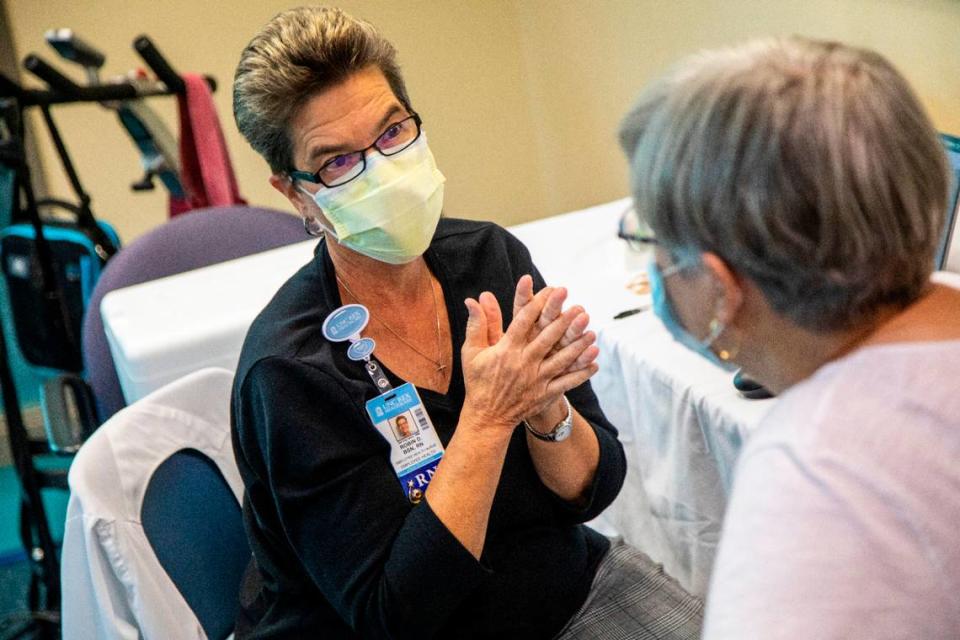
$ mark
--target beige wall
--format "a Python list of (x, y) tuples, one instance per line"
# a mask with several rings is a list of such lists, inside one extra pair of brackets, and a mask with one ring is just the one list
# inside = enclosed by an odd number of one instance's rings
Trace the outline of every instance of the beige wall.
[[(655, 0), (572, 2), (556, 0), (475, 0), (471, 2), (394, 2), (387, 0), (345, 0), (341, 6), (376, 23), (397, 46), (416, 108), (423, 114), (437, 159), (447, 178), (447, 214), (490, 219), (509, 224), (616, 198), (626, 194), (625, 166), (614, 141), (618, 120), (643, 83), (681, 56), (701, 48), (738, 42), (750, 36), (793, 33), (836, 38), (876, 48), (892, 59), (911, 80), (940, 129), (960, 133), (960, 3), (955, 0), (808, 0), (801, 2), (746, 0)], [(108, 73), (119, 73), (141, 64), (129, 45), (137, 34), (147, 32), (178, 69), (211, 73), (222, 83), (215, 97), (243, 192), (252, 203), (287, 208), (287, 204), (267, 185), (267, 168), (236, 133), (231, 117), (229, 85), (240, 49), (266, 20), (292, 3), (269, 0), (39, 0), (7, 0), (17, 56), (36, 50), (52, 60), (41, 37), (48, 27), (69, 26), (106, 52)], [(165, 218), (165, 197), (161, 190), (148, 194), (131, 194), (128, 184), (139, 176), (137, 155), (111, 115), (94, 105), (62, 107), (56, 114), (98, 214), (117, 225), (126, 242)], [(45, 144), (46, 176), (54, 192), (67, 195), (66, 183)], [(173, 99), (161, 98), (151, 102), (173, 127), (176, 123)]]
[(644, 82), (658, 74), (682, 56), (703, 48), (722, 46), (758, 36), (799, 34), (841, 40), (877, 49), (890, 58), (911, 81), (939, 127), (950, 132), (960, 132), (960, 3), (955, 0), (805, 0), (801, 2), (773, 0), (671, 0), (578, 2), (562, 3), (545, 0), (519, 0), (516, 4), (521, 29), (525, 71), (537, 140), (538, 164), (547, 196), (542, 212), (554, 213), (606, 200), (626, 193), (626, 166), (613, 152), (620, 118)]

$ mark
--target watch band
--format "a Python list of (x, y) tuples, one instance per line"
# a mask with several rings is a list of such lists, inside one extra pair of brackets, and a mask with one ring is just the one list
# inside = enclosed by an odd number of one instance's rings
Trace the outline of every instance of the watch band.
[(538, 431), (532, 428), (528, 421), (524, 418), (523, 422), (526, 429), (532, 436), (542, 441), (549, 442), (559, 442), (564, 440), (571, 434), (573, 423), (572, 407), (566, 397), (562, 396), (566, 406), (566, 417), (557, 424), (550, 432), (544, 433)]

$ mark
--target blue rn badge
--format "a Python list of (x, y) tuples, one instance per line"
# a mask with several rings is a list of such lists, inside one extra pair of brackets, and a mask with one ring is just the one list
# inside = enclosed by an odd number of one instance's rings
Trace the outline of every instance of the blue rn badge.
[(444, 452), (443, 446), (413, 384), (407, 383), (366, 402), (366, 409), (373, 424), (391, 446), (391, 463), (406, 496), (414, 504), (421, 501), (428, 485), (434, 474)]

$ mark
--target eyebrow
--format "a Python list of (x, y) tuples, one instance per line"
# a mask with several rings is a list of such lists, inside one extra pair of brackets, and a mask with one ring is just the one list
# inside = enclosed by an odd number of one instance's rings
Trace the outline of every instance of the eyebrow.
[[(315, 161), (318, 157), (330, 154), (339, 154), (356, 150), (342, 144), (340, 145), (330, 145), (315, 147), (310, 153), (308, 157), (309, 162)], [(377, 138), (384, 133), (387, 126), (397, 114), (402, 112), (403, 108), (398, 104), (394, 104), (384, 115), (374, 129), (377, 133)]]

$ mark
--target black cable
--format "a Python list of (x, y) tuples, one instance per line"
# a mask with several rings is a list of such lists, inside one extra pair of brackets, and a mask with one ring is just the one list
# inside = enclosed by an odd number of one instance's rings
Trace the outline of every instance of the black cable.
[(84, 190), (80, 182), (79, 178), (48, 105), (41, 105), (40, 108), (61, 162), (79, 202), (79, 209), (77, 214), (79, 226), (96, 245), (98, 254), (104, 262), (117, 252), (117, 248), (98, 224), (90, 209), (91, 198)]

